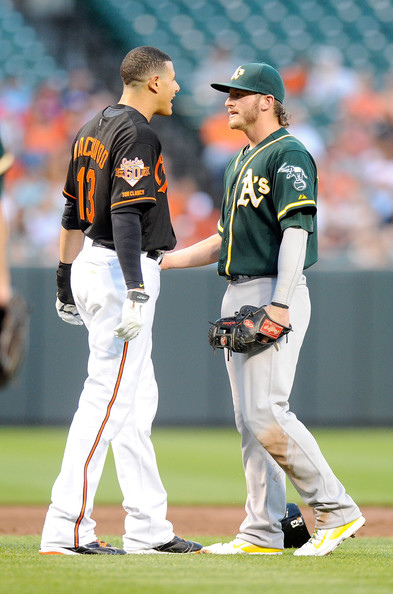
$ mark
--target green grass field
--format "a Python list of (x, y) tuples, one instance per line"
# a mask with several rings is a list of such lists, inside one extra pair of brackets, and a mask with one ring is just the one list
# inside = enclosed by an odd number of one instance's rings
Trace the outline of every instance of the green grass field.
[[(155, 555), (111, 558), (73, 557), (40, 557), (37, 553), (39, 536), (2, 536), (0, 526), (0, 592), (21, 593), (113, 593), (170, 593), (179, 591), (210, 593), (271, 592), (275, 594), (302, 593), (316, 589), (319, 594), (341, 592), (348, 594), (391, 593), (393, 589), (393, 538), (376, 539), (364, 538), (350, 539), (331, 556), (311, 559), (294, 557), (289, 549), (280, 557), (222, 557), (201, 555), (185, 556)], [(168, 493), (168, 504), (225, 504), (244, 504), (245, 489), (240, 457), (239, 438), (234, 429), (171, 429), (157, 428), (153, 435), (161, 475)], [(59, 470), (67, 431), (57, 428), (0, 428), (0, 504), (48, 504), (52, 484)], [(370, 430), (366, 429), (334, 430), (321, 429), (313, 431), (323, 452), (339, 478), (360, 505), (393, 505), (393, 495), (389, 470), (393, 448), (393, 429)], [(120, 505), (121, 497), (110, 453), (95, 502)], [(203, 535), (187, 535), (208, 544), (223, 538), (219, 535), (207, 538)], [(301, 502), (296, 492), (289, 485), (287, 500)], [(115, 545), (121, 546), (120, 535), (102, 535)]]
[(232, 594), (251, 592), (279, 594), (297, 594), (315, 591), (321, 594), (343, 593), (356, 594), (392, 594), (393, 582), (391, 569), (393, 548), (392, 539), (380, 539), (377, 544), (371, 539), (356, 539), (346, 543), (331, 556), (319, 558), (295, 558), (288, 549), (281, 557), (240, 556), (228, 557), (200, 555), (184, 556), (157, 555), (117, 557), (40, 557), (37, 553), (38, 537), (6, 537), (0, 546), (0, 592), (23, 593), (67, 594), (72, 593), (117, 594), (174, 594), (178, 592), (213, 594)]
[[(245, 497), (245, 486), (240, 454), (240, 441), (237, 432), (232, 428), (219, 429), (157, 428), (152, 432), (159, 466), (170, 504), (203, 504), (243, 505)], [(0, 504), (46, 504), (49, 499), (51, 487), (59, 471), (67, 433), (67, 429), (53, 428), (12, 428), (0, 427)], [(319, 429), (312, 431), (329, 463), (352, 496), (361, 505), (393, 505), (393, 493), (388, 469), (392, 469), (393, 429), (361, 429), (341, 430)], [(97, 495), (96, 503), (114, 504), (122, 501), (110, 450)], [(302, 503), (292, 486), (288, 485), (288, 500)]]

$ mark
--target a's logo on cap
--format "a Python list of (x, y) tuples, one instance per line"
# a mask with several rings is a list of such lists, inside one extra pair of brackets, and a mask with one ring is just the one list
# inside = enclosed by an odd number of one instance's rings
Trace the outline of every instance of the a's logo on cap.
[(235, 72), (231, 78), (231, 80), (236, 79), (240, 78), (239, 77), (245, 73), (245, 71), (242, 67), (238, 67)]

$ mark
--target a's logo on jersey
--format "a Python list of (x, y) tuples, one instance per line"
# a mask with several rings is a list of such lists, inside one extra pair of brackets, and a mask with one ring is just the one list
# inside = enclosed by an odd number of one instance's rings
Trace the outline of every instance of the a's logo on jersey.
[(117, 168), (115, 174), (116, 176), (124, 179), (127, 183), (133, 187), (138, 183), (141, 178), (150, 175), (150, 168), (144, 166), (144, 162), (139, 158), (137, 157), (131, 161), (123, 157), (120, 168)]
[(250, 201), (255, 208), (258, 208), (265, 195), (266, 195), (270, 192), (269, 181), (265, 178), (260, 178), (256, 175), (253, 174), (253, 169), (249, 167), (241, 181), (242, 186), (241, 194), (237, 202), (237, 206), (242, 206), (247, 207)]
[(245, 70), (243, 68), (239, 67), (238, 67), (233, 75), (232, 74), (231, 80), (236, 79), (236, 80), (241, 76), (244, 74)]
[(278, 173), (286, 173), (286, 179), (295, 178), (293, 182), (294, 188), (299, 191), (304, 190), (307, 186), (305, 179), (308, 179), (305, 173), (302, 168), (296, 166), (288, 165), (285, 163), (279, 168)]

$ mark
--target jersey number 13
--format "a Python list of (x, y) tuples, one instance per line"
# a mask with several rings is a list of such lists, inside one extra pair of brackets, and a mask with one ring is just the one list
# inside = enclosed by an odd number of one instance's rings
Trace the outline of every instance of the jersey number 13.
[[(96, 184), (96, 175), (94, 169), (88, 169), (86, 173), (86, 167), (81, 167), (77, 175), (78, 187), (78, 197), (79, 211), (81, 220), (86, 220), (90, 223), (92, 223), (94, 218), (95, 212), (94, 195)], [(87, 193), (87, 197), (85, 196), (85, 192)]]

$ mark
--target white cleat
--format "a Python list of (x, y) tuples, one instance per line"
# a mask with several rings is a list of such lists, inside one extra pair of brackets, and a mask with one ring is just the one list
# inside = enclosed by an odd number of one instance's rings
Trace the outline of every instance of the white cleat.
[(329, 554), (341, 544), (345, 540), (350, 537), (354, 537), (356, 532), (365, 524), (365, 518), (361, 515), (357, 520), (335, 528), (325, 530), (323, 529), (319, 529), (315, 530), (311, 538), (301, 547), (293, 553), (296, 556), (324, 556)]
[(227, 543), (218, 543), (208, 546), (202, 548), (200, 553), (205, 554), (217, 554), (221, 555), (242, 554), (276, 555), (282, 555), (282, 549), (268, 548), (258, 546), (241, 539), (237, 538), (232, 541)]

